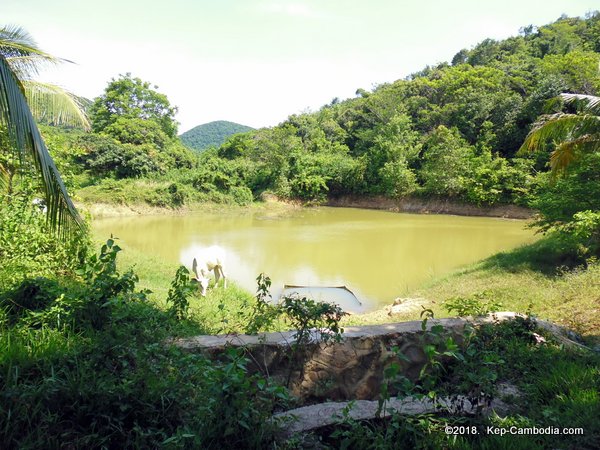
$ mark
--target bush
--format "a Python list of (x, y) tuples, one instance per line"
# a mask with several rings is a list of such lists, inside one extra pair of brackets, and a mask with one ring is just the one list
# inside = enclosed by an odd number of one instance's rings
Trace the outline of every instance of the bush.
[(0, 269), (0, 284), (5, 290), (15, 286), (27, 278), (46, 277), (53, 278), (57, 276), (72, 274), (85, 258), (90, 250), (90, 240), (87, 227), (77, 232), (74, 238), (68, 241), (60, 240), (47, 224), (46, 215), (31, 203), (34, 194), (21, 193), (0, 200), (0, 259), (2, 263)]
[(38, 311), (46, 308), (60, 296), (61, 289), (58, 283), (54, 280), (43, 277), (37, 277), (35, 278), (26, 278), (14, 289), (0, 294), (0, 308), (3, 308), (10, 322), (14, 324), (17, 321), (29, 311)]
[(484, 291), (484, 292), (472, 294), (471, 296), (465, 297), (453, 297), (447, 300), (443, 304), (444, 308), (449, 312), (455, 311), (457, 315), (461, 317), (472, 316), (484, 316), (490, 313), (497, 312), (503, 305), (493, 298), (493, 293)]
[(565, 241), (570, 242), (570, 246), (576, 246), (581, 257), (589, 257), (595, 255), (600, 255), (600, 234), (597, 216), (600, 212), (600, 153), (592, 153), (587, 155), (583, 155), (569, 167), (567, 172), (554, 179), (548, 173), (541, 177), (537, 195), (530, 203), (532, 207), (538, 210), (540, 214), (535, 223), (542, 231), (557, 231)]
[(232, 186), (229, 191), (235, 203), (242, 206), (247, 205), (252, 203), (254, 199), (252, 192), (248, 187), (244, 186)]

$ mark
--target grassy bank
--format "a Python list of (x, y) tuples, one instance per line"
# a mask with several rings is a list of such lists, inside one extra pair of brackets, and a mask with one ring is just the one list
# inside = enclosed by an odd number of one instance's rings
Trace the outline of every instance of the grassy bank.
[(79, 197), (79, 202), (76, 203), (77, 208), (85, 214), (93, 218), (98, 218), (152, 215), (182, 215), (199, 212), (222, 212), (225, 210), (237, 211), (242, 210), (267, 210), (273, 213), (283, 213), (288, 210), (302, 208), (301, 204), (297, 202), (285, 201), (279, 199), (274, 196), (264, 196), (262, 200), (249, 203), (245, 205), (241, 205), (229, 203), (216, 203), (209, 201), (201, 201), (191, 202), (185, 205), (176, 207), (160, 206), (152, 205), (142, 201), (137, 200), (120, 203), (112, 201), (110, 198), (98, 199), (92, 199), (85, 197)]
[[(422, 305), (432, 309), (438, 318), (452, 316), (444, 306), (446, 301), (461, 302), (477, 301), (485, 305), (495, 303), (497, 309), (524, 313), (530, 311), (537, 316), (566, 326), (596, 341), (600, 335), (600, 264), (592, 261), (586, 268), (582, 266), (568, 267), (574, 262), (562, 256), (553, 238), (545, 238), (535, 243), (498, 254), (463, 268), (449, 275), (431, 281), (409, 294), (410, 298), (423, 298)], [(393, 321), (418, 319), (419, 309), (414, 309), (405, 313), (391, 316), (383, 310), (349, 318), (348, 324), (383, 323)]]
[[(241, 331), (238, 325), (238, 312), (242, 311), (247, 303), (253, 300), (252, 294), (236, 286), (234, 282), (229, 282), (227, 289), (213, 289), (209, 290), (206, 297), (195, 296), (191, 298), (189, 313), (189, 328), (184, 325), (178, 330), (178, 335), (209, 334), (215, 334)], [(124, 245), (118, 261), (118, 268), (122, 271), (132, 268), (139, 277), (138, 288), (152, 291), (147, 296), (150, 301), (160, 309), (166, 311), (169, 306), (166, 301), (172, 280), (179, 265), (146, 254), (128, 246)], [(97, 236), (97, 244), (101, 243), (102, 239)], [(197, 327), (201, 323), (201, 330)]]

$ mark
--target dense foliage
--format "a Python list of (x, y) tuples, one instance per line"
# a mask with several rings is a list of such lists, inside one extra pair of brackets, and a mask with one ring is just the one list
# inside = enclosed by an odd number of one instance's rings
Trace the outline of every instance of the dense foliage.
[[(369, 92), (359, 90), (355, 99), (333, 102), (316, 112), (292, 116), (276, 127), (238, 134), (198, 157), (176, 140), (175, 108), (147, 83), (127, 75), (113, 81), (92, 107), (93, 133), (45, 127), (41, 130), (67, 187), (94, 201), (143, 202), (158, 206), (178, 207), (193, 201), (248, 203), (265, 191), (281, 197), (319, 202), (338, 195), (439, 196), (480, 204), (527, 203), (540, 211), (536, 226), (556, 232), (551, 240), (504, 255), (483, 262), (515, 272), (524, 264), (551, 266), (553, 278), (582, 261), (589, 265), (586, 291), (597, 289), (595, 256), (600, 250), (600, 155), (594, 146), (574, 156), (559, 177), (547, 171), (548, 153), (516, 154), (540, 112), (560, 112), (562, 105), (548, 101), (564, 90), (587, 95), (599, 94), (600, 15), (594, 13), (586, 19), (563, 18), (541, 29), (524, 28), (519, 36), (499, 42), (487, 39), (471, 50), (461, 50), (451, 61)], [(121, 248), (112, 236), (94, 255), (85, 226), (65, 240), (57, 240), (36, 197), (42, 192), (39, 180), (10, 153), (6, 117), (0, 128), (0, 169), (19, 168), (18, 177), (0, 199), (0, 430), (2, 448), (272, 448), (301, 445), (293, 440), (277, 443), (272, 413), (289, 402), (287, 391), (266, 374), (251, 374), (244, 352), (230, 349), (218, 362), (179, 349), (167, 338), (188, 333), (269, 331), (279, 325), (296, 328), (296, 343), (290, 347), (291, 358), (299, 356), (316, 331), (322, 341), (340, 341), (342, 309), (301, 297), (287, 297), (277, 306), (268, 301), (270, 280), (261, 274), (256, 300), (227, 301), (233, 288), (217, 292), (218, 306), (205, 301), (190, 314), (196, 293), (185, 267), (177, 270), (163, 309), (148, 302), (149, 291), (137, 289), (138, 276), (132, 269), (121, 271), (116, 264)], [(461, 393), (473, 400), (491, 400), (499, 380), (516, 383), (523, 396), (511, 400), (520, 409), (503, 417), (451, 417), (445, 410), (434, 416), (406, 417), (399, 415), (366, 423), (345, 419), (335, 428), (316, 437), (334, 448), (541, 448), (567, 446), (595, 449), (600, 431), (597, 418), (600, 412), (598, 356), (591, 351), (566, 350), (540, 334), (530, 318), (498, 326), (488, 325), (460, 336), (461, 347), (437, 325), (426, 331), (431, 310), (424, 310), (422, 342), (427, 361), (417, 380), (410, 383), (393, 364), (385, 371), (380, 403), (383, 408), (395, 383), (395, 391), (422, 398)], [(581, 426), (585, 434), (574, 436), (497, 437), (480, 432), (456, 437), (443, 431), (445, 425), (484, 427)], [(444, 306), (461, 314), (479, 314), (498, 308), (498, 295), (489, 291), (451, 297)], [(550, 151), (563, 148), (564, 142), (547, 142)], [(578, 109), (567, 111), (580, 120)]]
[(235, 134), (247, 132), (253, 129), (247, 126), (227, 121), (214, 121), (206, 124), (199, 125), (183, 133), (179, 136), (182, 142), (187, 146), (195, 150), (201, 151), (211, 147), (218, 147), (222, 145), (228, 137)]
[[(248, 361), (240, 351), (230, 351), (222, 362), (211, 361), (200, 355), (189, 354), (163, 341), (180, 326), (174, 318), (145, 301), (147, 292), (136, 290), (137, 276), (131, 271), (120, 273), (115, 264), (120, 247), (110, 238), (98, 254), (83, 259), (76, 277), (38, 277), (25, 279), (16, 288), (0, 292), (0, 432), (3, 448), (112, 448), (240, 448), (260, 448), (273, 439), (274, 424), (268, 420), (275, 405), (287, 399), (284, 389), (247, 372)], [(3, 275), (11, 271), (11, 267), (1, 267), (0, 271)]]
[(541, 113), (561, 110), (559, 105), (548, 102), (563, 91), (596, 95), (600, 86), (596, 37), (600, 15), (592, 14), (586, 19), (563, 17), (554, 23), (537, 29), (525, 28), (520, 35), (501, 41), (485, 40), (472, 49), (459, 52), (451, 63), (430, 67), (403, 80), (378, 86), (371, 92), (357, 90), (357, 98), (333, 102), (316, 112), (291, 116), (283, 123), (271, 129), (262, 129), (233, 138), (219, 148), (219, 157), (233, 161), (240, 159), (252, 162), (256, 173), (247, 181), (253, 192), (268, 189), (283, 197), (318, 200), (324, 197), (348, 194), (380, 194), (396, 197), (412, 194), (441, 196), (478, 204), (527, 203), (535, 170), (544, 170), (548, 155), (516, 155), (531, 126)]
[(78, 230), (73, 238), (65, 241), (57, 239), (46, 219), (44, 212), (40, 207), (32, 205), (32, 194), (26, 190), (17, 192), (10, 197), (3, 198), (0, 202), (0, 259), (4, 270), (0, 272), (0, 285), (5, 289), (13, 287), (27, 277), (33, 278), (73, 274), (88, 251), (89, 240), (85, 230)]
[[(540, 114), (560, 111), (561, 105), (549, 101), (562, 92), (597, 94), (600, 84), (597, 68), (599, 59), (596, 38), (600, 15), (591, 13), (586, 19), (562, 17), (554, 23), (537, 29), (528, 26), (517, 36), (501, 41), (485, 40), (470, 50), (463, 50), (454, 57), (452, 63), (429, 67), (402, 80), (378, 86), (371, 93), (359, 88), (356, 98), (333, 102), (312, 113), (293, 115), (278, 126), (251, 131), (230, 137), (216, 151), (205, 152), (186, 178), (194, 188), (205, 194), (229, 197), (240, 187), (250, 189), (256, 199), (265, 190), (282, 197), (316, 201), (339, 195), (438, 196), (483, 205), (506, 203), (526, 204), (535, 191), (534, 174), (545, 170), (549, 154), (516, 155), (525, 137)], [(154, 92), (140, 80), (124, 77), (110, 84), (106, 94), (95, 102), (92, 115), (95, 131), (102, 131), (122, 144), (133, 145), (127, 150), (91, 151), (87, 167), (92, 173), (97, 166), (99, 176), (138, 177), (163, 171), (165, 167), (190, 167), (178, 160), (171, 164), (160, 163), (168, 133), (159, 125), (170, 116), (153, 112), (140, 123), (139, 100), (125, 107), (109, 107), (108, 99), (116, 95), (119, 106), (123, 101), (123, 90)], [(106, 170), (107, 163), (121, 161), (132, 167), (117, 174)], [(163, 100), (160, 112), (171, 111)]]

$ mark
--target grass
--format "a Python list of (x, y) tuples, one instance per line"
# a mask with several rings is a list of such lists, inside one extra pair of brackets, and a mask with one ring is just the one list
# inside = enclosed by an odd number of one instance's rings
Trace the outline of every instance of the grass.
[[(408, 295), (410, 297), (427, 299), (422, 306), (432, 309), (437, 317), (447, 317), (452, 315), (443, 307), (445, 301), (455, 298), (469, 298), (476, 297), (483, 301), (492, 300), (501, 303), (501, 310), (512, 311), (524, 313), (530, 311), (540, 318), (550, 320), (574, 330), (593, 341), (600, 340), (600, 262), (591, 262), (586, 268), (578, 267), (566, 268), (565, 263), (573, 264), (573, 260), (562, 256), (556, 247), (556, 242), (550, 237), (511, 251), (501, 253), (463, 268), (447, 276), (433, 280)], [(420, 311), (416, 310), (402, 315), (388, 316), (387, 311), (377, 311), (359, 316), (352, 316), (344, 323), (352, 325), (381, 323), (404, 320), (418, 320)]]

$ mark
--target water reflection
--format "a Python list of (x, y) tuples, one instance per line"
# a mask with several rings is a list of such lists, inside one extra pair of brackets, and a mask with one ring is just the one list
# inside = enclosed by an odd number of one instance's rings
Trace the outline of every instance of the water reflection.
[(294, 211), (281, 215), (263, 212), (213, 213), (171, 217), (157, 216), (102, 219), (94, 222), (95, 233), (103, 237), (113, 233), (121, 239), (125, 249), (128, 245), (139, 250), (190, 266), (193, 253), (213, 245), (221, 246), (226, 252), (226, 272), (229, 278), (251, 292), (256, 291), (256, 277), (263, 271), (273, 280), (273, 297), (278, 299), (284, 284), (308, 286), (348, 286), (364, 305), (350, 310), (357, 311), (374, 309), (424, 282), (431, 277), (445, 274), (460, 266), (533, 240), (533, 232), (525, 229), (522, 221), (455, 216), (398, 214), (381, 211), (340, 208), (319, 208)]

